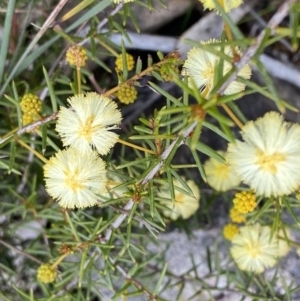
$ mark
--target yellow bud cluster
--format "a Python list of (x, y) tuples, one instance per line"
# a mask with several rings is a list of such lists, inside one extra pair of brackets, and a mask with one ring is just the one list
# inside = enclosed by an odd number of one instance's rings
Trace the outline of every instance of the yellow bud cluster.
[(237, 223), (244, 223), (246, 222), (246, 218), (244, 214), (243, 214), (238, 210), (234, 207), (232, 207), (230, 211), (230, 220), (231, 218), (232, 222)]
[(137, 91), (135, 87), (133, 86), (125, 85), (118, 90), (117, 95), (117, 96), (121, 103), (128, 104), (133, 103), (137, 98)]
[(38, 268), (37, 272), (37, 276), (38, 280), (44, 283), (50, 283), (54, 281), (57, 277), (57, 270), (50, 265), (52, 264), (46, 263), (48, 264), (43, 264)]
[[(127, 70), (130, 71), (134, 68), (134, 64), (135, 64), (133, 56), (127, 53), (126, 52), (126, 56)], [(117, 58), (115, 64), (116, 64), (116, 68), (120, 71), (123, 71), (123, 57), (121, 53)]]
[(255, 208), (257, 205), (256, 201), (256, 197), (253, 191), (243, 191), (235, 194), (235, 198), (233, 199), (234, 207), (235, 209), (241, 213), (245, 213), (252, 212)]
[(34, 117), (33, 119), (32, 115), (27, 114), (23, 114), (22, 118), (22, 122), (23, 126), (25, 126), (32, 123), (33, 121), (34, 123)]
[(235, 224), (230, 223), (226, 225), (223, 229), (223, 233), (224, 237), (228, 240), (232, 240), (235, 235), (239, 233), (239, 229), (238, 228)]
[(42, 102), (40, 98), (39, 100), (39, 97), (31, 93), (26, 93), (22, 98), (20, 104), (21, 110), (22, 110), (24, 114), (30, 114), (32, 115), (40, 113), (42, 108)]
[(67, 50), (66, 55), (66, 59), (68, 63), (72, 66), (76, 66), (78, 68), (85, 66), (86, 62), (88, 58), (86, 51), (83, 47), (77, 45), (73, 45)]
[(22, 98), (20, 104), (21, 109), (23, 113), (23, 125), (27, 125), (40, 118), (39, 113), (41, 112), (42, 108), (42, 100), (37, 96), (31, 93), (26, 93)]
[[(177, 65), (173, 64), (165, 64), (167, 65), (163, 65), (160, 69), (160, 74), (163, 80), (167, 82), (169, 82), (174, 81), (176, 77), (173, 73), (179, 74), (179, 69)], [(173, 71), (172, 73), (170, 72), (171, 70)]]

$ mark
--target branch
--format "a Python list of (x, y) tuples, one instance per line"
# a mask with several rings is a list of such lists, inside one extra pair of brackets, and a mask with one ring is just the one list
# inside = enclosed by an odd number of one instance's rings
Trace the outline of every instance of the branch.
[[(183, 137), (184, 139), (188, 137), (191, 132), (193, 131), (197, 124), (197, 122), (194, 122), (193, 124), (173, 141), (165, 150), (161, 155), (160, 157), (161, 161), (151, 170), (149, 172), (145, 177), (144, 179), (139, 182), (143, 185), (144, 185), (150, 181), (160, 169), (163, 165), (165, 161), (166, 160), (180, 138)], [(110, 238), (112, 233), (112, 230), (119, 228), (120, 226), (127, 216), (127, 214), (122, 214), (118, 216), (118, 217), (111, 225), (107, 230), (105, 234), (105, 236), (102, 240), (103, 243), (107, 242)], [(131, 210), (134, 204), (134, 203), (133, 199), (130, 199), (127, 203), (122, 209), (127, 211)], [(184, 143), (182, 142), (181, 141), (180, 145)]]

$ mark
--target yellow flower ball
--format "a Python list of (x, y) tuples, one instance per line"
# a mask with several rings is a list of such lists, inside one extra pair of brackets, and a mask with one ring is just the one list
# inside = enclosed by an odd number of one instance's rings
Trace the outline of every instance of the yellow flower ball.
[(133, 86), (129, 86), (127, 85), (120, 88), (117, 93), (117, 96), (121, 103), (128, 104), (133, 103), (137, 98), (137, 91), (135, 87)]
[(34, 120), (32, 115), (30, 114), (24, 113), (26, 114), (23, 114), (22, 118), (22, 122), (23, 126), (25, 126), (32, 123)]
[(22, 98), (20, 104), (21, 109), (24, 114), (31, 115), (36, 115), (41, 112), (42, 108), (42, 101), (38, 96), (31, 93), (26, 93)]
[(255, 209), (257, 205), (256, 200), (256, 195), (252, 192), (254, 191), (243, 191), (235, 194), (235, 198), (233, 199), (234, 207), (235, 209), (241, 213), (246, 213), (251, 212)]
[(83, 47), (77, 45), (73, 45), (67, 50), (66, 55), (66, 59), (68, 63), (72, 66), (74, 65), (75, 66), (78, 68), (85, 66), (86, 62), (88, 58), (86, 51)]
[[(133, 56), (127, 53), (126, 52), (126, 56), (127, 70), (129, 71), (133, 70), (135, 64)], [(121, 53), (117, 58), (115, 63), (116, 65), (116, 69), (120, 70), (118, 71), (123, 71), (123, 57)]]
[(231, 241), (235, 235), (237, 235), (239, 231), (238, 227), (234, 224), (230, 223), (231, 224), (227, 224), (223, 229), (223, 234), (226, 239)]
[(48, 264), (43, 264), (38, 268), (37, 272), (37, 276), (38, 280), (44, 283), (50, 283), (54, 281), (57, 277), (57, 270), (50, 265), (52, 264), (46, 263)]
[(230, 211), (230, 220), (231, 218), (232, 222), (237, 223), (244, 223), (246, 222), (246, 218), (244, 214), (243, 214), (238, 210), (234, 207), (232, 207)]

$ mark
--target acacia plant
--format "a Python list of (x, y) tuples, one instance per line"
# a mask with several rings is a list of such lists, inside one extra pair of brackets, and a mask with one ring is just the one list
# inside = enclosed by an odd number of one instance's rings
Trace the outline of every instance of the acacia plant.
[[(50, 1), (51, 5), (46, 9), (41, 1), (8, 0), (1, 4), (3, 25), (0, 56), (1, 190), (0, 217), (0, 300), (187, 300), (182, 290), (189, 282), (194, 284), (191, 300), (200, 300), (204, 291), (214, 301), (215, 291), (239, 293), (241, 300), (249, 296), (252, 300), (291, 300), (298, 289), (297, 285), (286, 283), (280, 273), (280, 261), (297, 243), (290, 233), (299, 229), (298, 219), (300, 172), (300, 124), (285, 121), (284, 113), (288, 110), (299, 111), (286, 99), (281, 99), (259, 56), (266, 49), (285, 37), (294, 51), (298, 50), (300, 5), (294, 0), (281, 1), (263, 30), (254, 38), (246, 38), (227, 13), (243, 4), (238, 0), (200, 0), (204, 8), (223, 17), (224, 29), (219, 38), (202, 41), (185, 41), (191, 47), (185, 58), (178, 50), (162, 54), (157, 48), (157, 55), (146, 62), (129, 54), (124, 41), (131, 42), (125, 28), (129, 20), (140, 31), (131, 5), (152, 9), (155, 1), (165, 10), (163, 0), (100, 0), (69, 1), (71, 6), (63, 10), (68, 0)], [(197, 274), (197, 264), (183, 276), (169, 270), (163, 250), (159, 252), (161, 241), (157, 239), (173, 223), (193, 236), (192, 216), (200, 216), (209, 203), (217, 201), (215, 196), (229, 202), (229, 221), (223, 231), (228, 251), (224, 265), (217, 264), (221, 253), (216, 243), (214, 263), (207, 249), (209, 272), (203, 276)], [(275, 103), (277, 109), (253, 120), (247, 120), (236, 101), (252, 93), (260, 93)], [(150, 112), (142, 112), (135, 123), (124, 124), (123, 110), (138, 102), (145, 103), (152, 92), (160, 95), (161, 103)], [(204, 143), (202, 137), (204, 129), (214, 134), (227, 148), (215, 149)], [(181, 91), (178, 97), (164, 89), (163, 82), (171, 82)], [(262, 87), (251, 79), (254, 68), (264, 78), (266, 85)], [(113, 33), (122, 34), (122, 42), (116, 45), (110, 38)], [(220, 288), (217, 280), (213, 283), (207, 279), (218, 278), (224, 276), (227, 284)], [(271, 267), (276, 271), (272, 279), (263, 278), (264, 272)], [(189, 159), (178, 161), (178, 151), (183, 148)], [(92, 71), (97, 69), (103, 74), (98, 82)], [(36, 23), (30, 35), (27, 30), (30, 22)], [(169, 289), (176, 291), (176, 297), (168, 297)], [(279, 281), (284, 292), (273, 288)], [(282, 217), (283, 212), (291, 217), (287, 223)], [(281, 25), (284, 19), (289, 21), (289, 25)]]

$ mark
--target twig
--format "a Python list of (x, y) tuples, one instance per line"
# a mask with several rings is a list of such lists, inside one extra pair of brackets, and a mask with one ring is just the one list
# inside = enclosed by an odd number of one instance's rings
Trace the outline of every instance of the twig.
[(17, 131), (17, 135), (19, 136), (26, 132), (34, 130), (35, 128), (44, 124), (48, 122), (56, 119), (58, 114), (57, 112), (45, 118), (39, 120), (26, 126), (22, 128)]
[[(160, 169), (163, 165), (165, 161), (166, 160), (180, 138), (186, 138), (193, 130), (196, 126), (198, 122), (194, 122), (186, 131), (177, 137), (161, 155), (160, 157), (161, 161), (150, 171), (144, 179), (140, 181), (140, 184), (144, 185), (150, 181)], [(118, 229), (127, 216), (127, 214), (122, 214), (118, 216), (118, 217), (111, 225), (107, 230), (105, 234), (105, 237), (103, 242), (107, 242), (110, 238), (112, 233), (112, 229)], [(123, 208), (123, 210), (124, 210), (128, 211), (132, 209), (134, 202), (131, 198)]]
[(155, 301), (159, 299), (158, 298), (156, 295), (154, 295), (147, 289), (138, 281), (129, 275), (128, 274), (122, 267), (117, 264), (115, 264), (115, 260), (113, 258), (109, 257), (110, 260), (112, 264), (116, 266), (116, 268), (123, 276), (127, 281), (132, 283), (134, 285), (140, 290), (143, 290), (144, 293), (146, 293), (149, 299), (147, 300), (151, 300)]
[[(258, 23), (261, 26), (259, 27), (265, 28), (267, 26), (267, 22), (257, 13), (253, 10), (252, 9), (249, 13)], [(281, 39), (283, 40), (279, 40), (278, 42), (283, 45), (286, 49), (292, 53), (293, 53), (293, 49), (289, 42), (285, 39)]]
[[(133, 219), (137, 220), (139, 222), (147, 228), (152, 230), (154, 232), (159, 233), (158, 229), (157, 229), (144, 220), (140, 217), (136, 215), (132, 217), (134, 218)], [(117, 206), (111, 205), (111, 207), (117, 211), (118, 211), (123, 214), (126, 214), (128, 216), (130, 213), (130, 211), (123, 210), (125, 209), (123, 208), (118, 208)]]
[(6, 242), (0, 239), (0, 244), (1, 244), (10, 249), (16, 251), (16, 252), (21, 254), (30, 259), (40, 264), (42, 264), (42, 261), (41, 261), (29, 254), (28, 254), (21, 250)]

